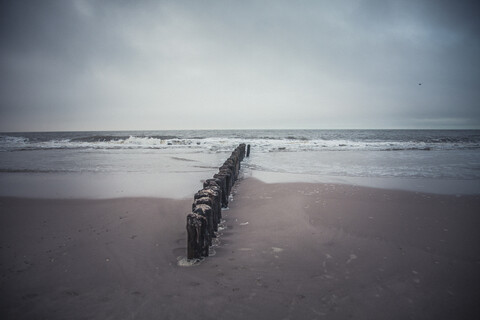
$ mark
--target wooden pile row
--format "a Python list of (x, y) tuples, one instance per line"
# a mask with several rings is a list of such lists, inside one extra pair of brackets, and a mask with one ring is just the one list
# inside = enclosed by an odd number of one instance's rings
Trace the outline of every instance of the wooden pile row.
[(240, 169), (240, 162), (244, 159), (246, 151), (246, 144), (240, 144), (232, 153), (230, 156), (219, 169), (218, 173), (214, 175), (212, 179), (208, 179), (204, 182), (203, 189), (198, 191), (194, 196), (194, 201), (192, 207), (192, 212), (187, 215), (187, 224), (186, 226), (188, 235), (187, 246), (187, 259), (200, 259), (209, 255), (209, 248), (212, 244), (212, 239), (216, 237), (216, 233), (218, 230), (218, 226), (221, 221), (222, 215), (221, 210), (228, 207), (228, 200), (233, 186), (238, 177)]

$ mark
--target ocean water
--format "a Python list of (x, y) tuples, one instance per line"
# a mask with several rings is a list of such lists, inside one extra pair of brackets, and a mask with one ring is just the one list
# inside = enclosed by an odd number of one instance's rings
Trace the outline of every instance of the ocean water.
[(212, 176), (237, 145), (243, 143), (251, 144), (251, 156), (242, 163), (244, 176), (252, 176), (268, 182), (291, 182), (295, 181), (341, 183), (439, 193), (461, 194), (470, 193), (480, 193), (480, 130), (227, 130), (197, 131), (59, 132), (25, 133), (0, 133), (0, 195), (7, 196), (97, 198), (129, 196), (187, 197), (193, 195), (201, 186), (201, 181)]

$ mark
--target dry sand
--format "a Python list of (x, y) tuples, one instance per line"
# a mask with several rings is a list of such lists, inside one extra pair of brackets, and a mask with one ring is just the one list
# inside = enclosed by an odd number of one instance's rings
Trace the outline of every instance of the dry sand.
[(0, 294), (0, 314), (2, 319), (390, 319), (480, 319), (480, 309), (477, 295), (480, 289), (480, 196), (445, 196), (340, 185), (295, 183), (283, 184), (268, 184), (249, 178), (238, 183), (230, 209), (223, 212), (227, 227), (221, 236), (215, 255), (192, 267), (177, 266), (177, 257), (185, 255), (186, 236), (185, 217), (191, 207), (192, 199), (178, 200), (146, 198), (126, 198), (110, 200), (39, 200), (15, 198), (0, 198)]

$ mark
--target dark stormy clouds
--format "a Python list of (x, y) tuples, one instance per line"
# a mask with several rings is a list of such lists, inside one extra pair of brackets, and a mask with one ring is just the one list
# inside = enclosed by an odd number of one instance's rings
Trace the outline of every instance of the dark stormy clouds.
[(0, 91), (0, 131), (89, 130), (264, 128), (480, 128), (480, 11), (474, 1), (387, 1), (383, 0), (317, 1), (77, 1), (18, 0), (1, 2)]

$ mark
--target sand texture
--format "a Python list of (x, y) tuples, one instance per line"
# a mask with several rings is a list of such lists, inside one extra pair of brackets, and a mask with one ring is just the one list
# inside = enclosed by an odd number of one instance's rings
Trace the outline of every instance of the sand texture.
[(387, 319), (480, 319), (478, 296), (480, 289), (480, 197), (435, 195), (340, 185), (296, 183), (268, 184), (250, 178), (238, 182), (229, 210), (223, 211), (226, 228), (222, 233), (215, 255), (192, 267), (178, 267), (177, 258), (185, 255), (186, 241), (185, 220), (193, 199), (178, 200), (147, 198), (125, 198), (109, 200), (39, 200), (16, 198), (0, 198), (0, 319)]

